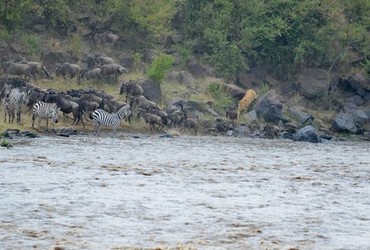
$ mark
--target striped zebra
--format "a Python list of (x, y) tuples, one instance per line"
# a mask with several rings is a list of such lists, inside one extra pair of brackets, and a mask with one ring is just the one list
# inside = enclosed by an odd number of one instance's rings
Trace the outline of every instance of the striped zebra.
[(10, 91), (5, 97), (3, 101), (3, 105), (5, 113), (5, 117), (4, 122), (6, 122), (6, 114), (8, 114), (9, 123), (13, 123), (15, 114), (16, 112), (16, 119), (17, 123), (21, 123), (21, 117), (22, 107), (23, 105), (27, 105), (29, 101), (29, 92), (25, 90), (21, 90), (18, 88), (14, 88), (10, 90)]
[(94, 126), (94, 134), (100, 134), (99, 131), (101, 126), (107, 126), (112, 127), (113, 133), (114, 134), (122, 119), (124, 118), (128, 118), (132, 116), (132, 112), (129, 106), (125, 105), (124, 104), (117, 112), (113, 113), (109, 113), (102, 109), (96, 109), (92, 114), (91, 112), (90, 118), (92, 119)]
[(11, 113), (10, 106), (10, 101), (9, 94), (6, 94), (2, 102), (4, 111), (4, 123), (6, 123), (6, 118), (8, 114), (8, 118), (10, 124), (11, 121), (11, 116), (10, 111)]
[[(34, 122), (37, 116), (39, 119), (39, 128), (40, 126), (41, 120), (44, 119), (46, 120), (46, 130), (48, 130), (48, 121), (50, 118), (53, 122), (58, 123), (58, 108), (56, 103), (47, 103), (39, 101), (35, 104), (34, 104), (33, 108), (32, 123), (32, 127), (34, 127)], [(54, 129), (54, 125), (53, 123), (53, 127)]]

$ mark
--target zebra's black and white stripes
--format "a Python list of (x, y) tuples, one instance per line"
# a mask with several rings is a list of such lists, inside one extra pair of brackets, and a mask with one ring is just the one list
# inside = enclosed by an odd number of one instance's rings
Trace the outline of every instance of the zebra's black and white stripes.
[(3, 100), (3, 104), (5, 115), (4, 122), (6, 122), (6, 115), (8, 115), (8, 122), (14, 123), (15, 112), (17, 117), (16, 119), (19, 124), (21, 121), (21, 115), (22, 107), (23, 105), (27, 105), (29, 101), (29, 93), (27, 90), (16, 88), (14, 88), (10, 90), (8, 94), (6, 94), (4, 99)]
[[(58, 108), (56, 103), (49, 103), (41, 102), (42, 101), (38, 102), (33, 106), (32, 127), (34, 127), (34, 122), (37, 116), (39, 119), (39, 125), (41, 121), (41, 119), (46, 119), (46, 129), (48, 129), (48, 121), (50, 118), (53, 122), (57, 123), (58, 121)], [(54, 128), (54, 123), (53, 126)]]
[(11, 116), (15, 117), (13, 116), (15, 115), (11, 115), (10, 105), (10, 101), (9, 94), (6, 94), (5, 97), (4, 97), (2, 102), (4, 111), (4, 123), (6, 123), (6, 118), (8, 114), (8, 120), (10, 121), (8, 121), (10, 124), (11, 120)]
[(128, 118), (132, 116), (132, 112), (129, 106), (125, 105), (124, 105), (115, 113), (109, 113), (102, 109), (98, 109), (94, 111), (91, 115), (91, 118), (93, 122), (94, 126), (94, 134), (99, 134), (99, 131), (101, 126), (105, 126), (112, 127), (113, 133), (115, 133), (116, 129), (120, 124), (121, 120), (124, 118)]

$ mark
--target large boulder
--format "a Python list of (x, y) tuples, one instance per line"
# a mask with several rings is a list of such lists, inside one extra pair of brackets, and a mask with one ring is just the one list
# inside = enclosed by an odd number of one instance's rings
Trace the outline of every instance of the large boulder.
[(57, 63), (62, 63), (66, 62), (75, 61), (67, 52), (55, 51), (48, 51), (50, 52), (42, 53), (41, 56), (41, 61), (44, 66), (49, 69), (53, 69)]
[(288, 109), (291, 114), (297, 121), (300, 125), (303, 125), (311, 121), (311, 123), (314, 119), (315, 118), (311, 115), (303, 111), (302, 112), (302, 108), (298, 106), (292, 106), (294, 107), (289, 107), (289, 109)]
[(187, 67), (189, 71), (193, 76), (197, 78), (202, 77), (204, 77), (210, 74), (211, 74), (210, 70), (207, 66), (200, 63), (196, 60), (195, 59), (191, 59), (187, 64)]
[(343, 108), (344, 112), (351, 114), (353, 118), (354, 122), (358, 129), (362, 129), (369, 121), (369, 118), (366, 112), (362, 110), (357, 106), (353, 103), (346, 103)]
[(356, 74), (351, 75), (347, 80), (349, 84), (352, 88), (360, 93), (361, 93), (361, 90), (370, 91), (370, 79), (367, 78), (363, 75), (359, 73), (354, 73)]
[(185, 71), (172, 71), (167, 74), (167, 78), (169, 81), (181, 84), (188, 86), (192, 86), (194, 84), (195, 80), (194, 78), (189, 72)]
[(240, 100), (244, 97), (245, 93), (245, 90), (233, 84), (228, 84), (224, 87), (226, 87), (226, 91), (235, 99), (239, 101)]
[(151, 101), (158, 102), (161, 100), (161, 96), (162, 96), (160, 85), (158, 82), (148, 79), (142, 79), (138, 81), (140, 82), (139, 83), (142, 87), (144, 91), (143, 95), (148, 99)]
[(330, 74), (327, 70), (312, 68), (307, 68), (302, 70), (300, 74), (298, 76), (298, 83), (299, 89), (301, 94), (307, 98), (314, 98), (319, 97), (328, 92), (330, 84)]
[(314, 127), (310, 125), (308, 125), (298, 130), (293, 136), (293, 141), (302, 141), (314, 143), (318, 143), (322, 141), (316, 132)]
[(280, 120), (287, 123), (287, 119), (283, 117), (282, 110), (282, 105), (278, 98), (277, 94), (274, 90), (270, 90), (259, 98), (255, 107), (256, 112), (259, 119), (263, 119), (267, 122), (278, 123)]
[(340, 111), (336, 116), (332, 123), (332, 125), (331, 127), (334, 131), (339, 132), (346, 132), (357, 133), (358, 131), (357, 127), (354, 120), (352, 113)]

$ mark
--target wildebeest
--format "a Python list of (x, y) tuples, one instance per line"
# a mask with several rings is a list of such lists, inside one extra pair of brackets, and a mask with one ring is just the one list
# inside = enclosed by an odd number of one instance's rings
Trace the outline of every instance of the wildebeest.
[(130, 105), (133, 109), (133, 107), (137, 108), (136, 107), (146, 110), (150, 108), (151, 107), (157, 109), (159, 109), (158, 105), (156, 103), (149, 100), (145, 97), (145, 96), (141, 95), (137, 97), (132, 99), (130, 103)]
[(92, 80), (96, 80), (97, 81), (101, 80), (102, 75), (101, 74), (101, 69), (99, 68), (95, 68), (90, 70), (84, 69), (86, 70), (81, 70), (80, 77), (80, 79)]
[(7, 74), (19, 76), (24, 78), (27, 79), (33, 78), (31, 71), (31, 66), (27, 64), (21, 63), (10, 62), (6, 62), (2, 64), (2, 68), (3, 72)]
[(159, 129), (163, 128), (164, 126), (162, 119), (158, 115), (152, 114), (151, 113), (144, 111), (146, 110), (141, 109), (138, 115), (138, 117), (142, 117), (147, 125), (148, 123), (149, 125), (151, 130), (155, 129), (159, 131)]
[(56, 75), (58, 76), (62, 76), (66, 83), (68, 78), (72, 79), (76, 77), (79, 79), (77, 79), (79, 83), (79, 80), (81, 68), (79, 65), (75, 64), (68, 63), (65, 63), (61, 64), (57, 64), (56, 67)]
[(123, 93), (126, 93), (126, 102), (128, 102), (128, 98), (136, 97), (142, 95), (144, 91), (142, 87), (138, 84), (132, 80), (131, 80), (127, 82), (123, 81), (122, 82), (120, 86), (120, 94), (123, 95)]
[(115, 63), (112, 64), (106, 64), (101, 66), (101, 71), (102, 79), (108, 82), (110, 78), (111, 79), (117, 80), (115, 79), (123, 73), (128, 71), (126, 69), (120, 65)]
[(26, 64), (30, 66), (30, 73), (31, 73), (33, 80), (34, 78), (37, 84), (37, 77), (45, 78), (50, 79), (51, 77), (50, 73), (47, 71), (46, 67), (39, 62), (34, 62), (22, 61), (23, 64)]
[(100, 44), (110, 43), (114, 44), (118, 39), (119, 37), (112, 32), (110, 31), (104, 31), (102, 32), (98, 32), (93, 35), (93, 40), (95, 44), (95, 45)]
[(93, 56), (88, 56), (87, 60), (86, 61), (88, 70), (89, 69), (98, 68), (102, 66), (102, 65), (109, 64), (113, 64), (114, 62), (114, 60), (110, 57), (102, 55), (95, 55)]

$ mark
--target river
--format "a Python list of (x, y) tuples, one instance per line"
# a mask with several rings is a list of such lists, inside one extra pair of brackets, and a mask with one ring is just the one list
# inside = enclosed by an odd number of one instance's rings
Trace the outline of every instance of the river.
[(14, 147), (10, 149), (0, 148), (0, 249), (129, 249), (133, 248), (224, 249), (370, 249), (370, 142), (333, 142), (317, 144), (279, 140), (198, 136), (181, 136), (173, 138), (161, 138), (157, 135), (139, 135), (119, 134), (114, 138), (110, 136), (95, 137), (91, 136), (61, 137), (44, 136), (39, 138), (12, 141)]

